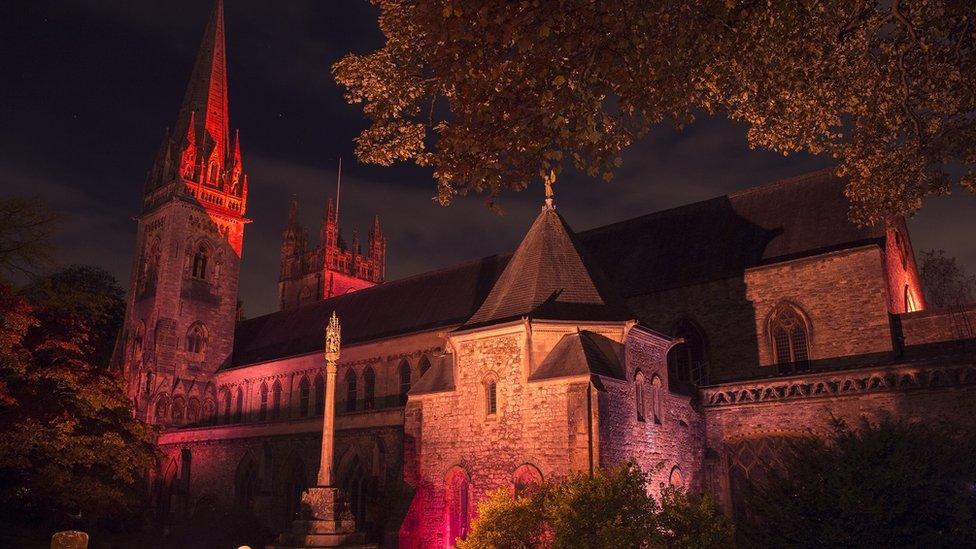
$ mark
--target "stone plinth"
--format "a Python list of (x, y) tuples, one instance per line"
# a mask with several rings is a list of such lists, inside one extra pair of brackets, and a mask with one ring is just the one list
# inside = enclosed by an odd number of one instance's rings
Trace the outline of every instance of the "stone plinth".
[(377, 545), (366, 543), (365, 534), (357, 531), (354, 518), (349, 511), (344, 495), (338, 487), (319, 486), (307, 489), (302, 496), (303, 518), (293, 521), (292, 530), (281, 534), (276, 544), (268, 548), (325, 548), (334, 547), (376, 549)]

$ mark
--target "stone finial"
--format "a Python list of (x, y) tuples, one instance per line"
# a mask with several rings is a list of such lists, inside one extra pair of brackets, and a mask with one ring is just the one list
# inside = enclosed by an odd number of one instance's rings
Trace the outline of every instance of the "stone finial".
[(325, 333), (325, 343), (324, 345), (325, 357), (328, 362), (337, 362), (340, 355), (340, 351), (341, 329), (338, 318), (334, 310), (331, 317)]

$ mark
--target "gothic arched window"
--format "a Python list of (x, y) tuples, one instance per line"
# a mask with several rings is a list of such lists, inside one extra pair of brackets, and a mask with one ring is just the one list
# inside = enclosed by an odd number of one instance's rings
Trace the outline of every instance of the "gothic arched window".
[(199, 354), (205, 351), (207, 339), (206, 330), (204, 326), (198, 323), (190, 327), (187, 333), (186, 340), (186, 351), (190, 353)]
[(804, 368), (809, 357), (808, 346), (808, 327), (804, 318), (796, 308), (786, 303), (778, 307), (770, 317), (768, 324), (768, 332), (772, 345), (773, 356), (777, 365), (795, 365), (800, 368)]
[(904, 295), (905, 311), (911, 313), (919, 310), (915, 300), (914, 295), (911, 290), (910, 286), (907, 283), (904, 288)]
[(152, 239), (147, 248), (143, 260), (141, 276), (140, 293), (146, 293), (155, 289), (161, 252), (161, 245), (158, 237)]
[(407, 402), (408, 395), (411, 385), (411, 372), (409, 363), (404, 359), (400, 364), (398, 369), (399, 385), (399, 401), (400, 405), (405, 405)]
[(210, 424), (216, 423), (216, 406), (215, 401), (209, 398), (204, 401), (203, 408), (203, 414), (202, 418), (205, 423)]
[(529, 486), (541, 484), (543, 479), (541, 472), (535, 466), (528, 464), (524, 464), (517, 468), (513, 476), (513, 482), (515, 493), (517, 496), (523, 493)]
[(234, 419), (235, 423), (241, 423), (244, 418), (243, 410), (244, 398), (244, 394), (242, 388), (238, 387), (236, 395), (236, 406), (235, 415)]
[(354, 370), (351, 367), (347, 372), (345, 380), (347, 392), (346, 395), (346, 412), (352, 412), (356, 411), (357, 405), (356, 401), (358, 396), (357, 381), (356, 375)]
[(422, 378), (424, 374), (430, 369), (431, 365), (430, 360), (425, 356), (420, 358), (419, 367), (420, 375)]
[(167, 395), (163, 393), (157, 400), (155, 408), (155, 416), (157, 423), (162, 423), (166, 422), (169, 412), (169, 399)]
[(134, 365), (141, 363), (143, 347), (143, 342), (145, 338), (145, 322), (140, 320), (133, 328), (129, 356)]
[(269, 392), (267, 384), (263, 381), (260, 388), (260, 401), (259, 416), (259, 420), (263, 421), (267, 419), (268, 403)]
[(449, 474), (447, 481), (447, 487), (448, 535), (449, 543), (453, 546), (456, 540), (466, 538), (470, 525), (470, 487), (467, 475), (460, 467), (455, 467)]
[(708, 377), (705, 339), (701, 331), (695, 323), (689, 320), (682, 320), (675, 324), (673, 332), (674, 338), (684, 340), (671, 348), (668, 354), (668, 370), (669, 380), (672, 390), (685, 390), (699, 387), (708, 383)]
[(299, 413), (299, 417), (306, 417), (309, 415), (310, 395), (310, 384), (308, 378), (304, 375), (300, 382), (299, 387), (300, 397), (299, 402), (300, 406)]
[(661, 424), (663, 416), (662, 406), (663, 406), (662, 400), (663, 398), (662, 392), (663, 388), (663, 384), (660, 377), (656, 375), (654, 375), (651, 382), (651, 395), (653, 419), (656, 424)]
[(497, 381), (494, 376), (490, 376), (484, 381), (485, 393), (485, 410), (487, 415), (491, 416), (497, 414)]
[(148, 370), (145, 376), (145, 380), (144, 393), (147, 395), (151, 394), (153, 388), (154, 378), (154, 374), (152, 370)]
[(183, 397), (174, 397), (171, 406), (171, 415), (172, 423), (178, 425), (182, 424), (184, 420), (185, 405)]
[(197, 423), (200, 419), (200, 401), (196, 398), (190, 398), (187, 405), (187, 413), (186, 415), (187, 423), (192, 424)]
[(325, 381), (321, 374), (316, 376), (314, 385), (315, 389), (315, 407), (316, 415), (323, 415), (325, 408)]
[(643, 373), (638, 371), (635, 376), (635, 403), (637, 420), (641, 422), (645, 422), (646, 412), (645, 405), (646, 399), (645, 395), (646, 385), (645, 377)]
[(276, 380), (273, 386), (272, 391), (272, 419), (279, 419), (280, 415), (280, 411), (282, 388), (279, 380)]
[(224, 423), (229, 424), (231, 421), (232, 399), (231, 395), (229, 390), (225, 390), (224, 395)]
[(209, 254), (207, 248), (204, 244), (199, 244), (194, 254), (192, 264), (191, 276), (196, 279), (202, 280), (206, 280), (208, 258)]
[(375, 372), (370, 366), (366, 366), (363, 373), (364, 385), (364, 406), (366, 410), (370, 410), (375, 409)]

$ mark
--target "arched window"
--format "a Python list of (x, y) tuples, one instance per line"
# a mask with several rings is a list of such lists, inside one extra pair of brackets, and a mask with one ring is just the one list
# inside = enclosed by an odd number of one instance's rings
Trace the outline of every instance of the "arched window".
[(902, 265), (903, 269), (907, 269), (908, 255), (908, 251), (906, 243), (900, 231), (894, 230), (894, 236), (896, 245), (899, 255), (900, 261)]
[(523, 464), (517, 469), (513, 475), (513, 484), (516, 495), (521, 495), (529, 486), (541, 484), (543, 478), (541, 473), (535, 466), (528, 464)]
[(904, 294), (905, 312), (914, 312), (919, 310), (915, 301), (915, 299), (910, 287), (907, 283), (904, 288)]
[(422, 356), (419, 362), (419, 369), (421, 378), (430, 368), (431, 364), (429, 360), (426, 356)]
[(280, 411), (282, 388), (279, 380), (276, 380), (273, 386), (272, 391), (272, 418), (276, 420), (280, 418)]
[(167, 395), (163, 393), (157, 400), (155, 408), (155, 417), (157, 423), (165, 423), (168, 417), (169, 411), (169, 399)]
[(184, 422), (185, 403), (183, 397), (174, 397), (171, 406), (171, 412), (172, 423), (176, 425), (180, 425)]
[(348, 369), (345, 379), (347, 392), (346, 393), (346, 412), (352, 412), (356, 411), (357, 405), (356, 401), (358, 396), (357, 381), (356, 375), (354, 369), (350, 368)]
[(674, 466), (671, 471), (669, 477), (669, 483), (671, 486), (682, 487), (684, 486), (684, 482), (682, 474), (680, 469), (678, 466)]
[(152, 370), (148, 370), (145, 376), (145, 384), (144, 391), (146, 395), (151, 394), (153, 386), (154, 380), (154, 375)]
[(325, 408), (325, 381), (321, 374), (318, 374), (315, 379), (315, 407), (316, 415), (323, 415)]
[(234, 419), (235, 423), (241, 423), (243, 420), (243, 414), (244, 394), (242, 388), (238, 387), (236, 395), (236, 406), (235, 417)]
[(375, 409), (375, 372), (370, 366), (366, 366), (363, 373), (364, 385), (364, 409), (369, 410)]
[(205, 352), (206, 343), (207, 339), (205, 327), (198, 323), (191, 326), (187, 332), (186, 341), (186, 351), (190, 353), (198, 354)]
[(637, 420), (641, 422), (645, 422), (646, 413), (645, 404), (646, 400), (645, 393), (645, 377), (642, 372), (638, 371), (635, 376), (635, 403)]
[(485, 409), (487, 415), (495, 415), (497, 411), (497, 380), (493, 377), (489, 377), (484, 381), (485, 389)]
[(140, 294), (147, 293), (155, 289), (158, 272), (158, 267), (161, 254), (161, 247), (159, 238), (157, 237), (150, 242), (146, 249), (147, 251), (143, 259), (140, 289)]
[(143, 343), (145, 336), (145, 323), (142, 321), (138, 321), (133, 329), (130, 350), (130, 358), (134, 364), (132, 365), (134, 366), (142, 362)]
[(204, 244), (200, 244), (197, 248), (194, 254), (192, 264), (191, 276), (196, 279), (202, 280), (206, 280), (209, 254), (207, 248)]
[(180, 470), (181, 482), (184, 492), (189, 488), (191, 468), (192, 457), (190, 449), (184, 447), (181, 451), (181, 457)]
[[(398, 369), (399, 385), (399, 404), (404, 406), (407, 402), (408, 394), (411, 386), (411, 372), (409, 363), (404, 359), (400, 364)], [(421, 361), (422, 364), (425, 357)]]
[(808, 335), (806, 322), (794, 306), (784, 304), (778, 307), (770, 317), (768, 331), (772, 344), (773, 355), (777, 365), (793, 365), (800, 369), (805, 369), (808, 358)]
[(299, 415), (301, 417), (306, 417), (309, 415), (310, 395), (310, 384), (307, 377), (303, 376), (300, 382), (299, 387), (300, 397), (299, 402), (300, 406)]
[(267, 384), (263, 381), (260, 388), (260, 397), (259, 420), (263, 421), (267, 420), (268, 402), (269, 393)]
[(192, 424), (196, 424), (200, 419), (200, 401), (196, 398), (190, 398), (188, 402), (186, 415), (187, 423)]
[(447, 485), (448, 537), (449, 542), (453, 546), (458, 539), (465, 539), (468, 533), (470, 525), (470, 490), (468, 477), (464, 471), (456, 467), (448, 474)]
[(229, 424), (231, 421), (232, 399), (229, 389), (224, 392), (224, 423)]
[(663, 416), (662, 409), (663, 404), (662, 401), (662, 388), (663, 384), (660, 377), (654, 374), (651, 384), (651, 395), (653, 419), (656, 424), (661, 424)]
[(235, 482), (235, 494), (238, 505), (249, 510), (253, 509), (255, 498), (257, 494), (259, 485), (258, 478), (258, 465), (250, 455), (246, 455), (242, 460), (238, 467)]
[(689, 389), (699, 387), (708, 383), (708, 375), (706, 357), (705, 339), (701, 331), (695, 323), (689, 320), (681, 320), (674, 326), (673, 337), (684, 341), (673, 346), (668, 353), (668, 363), (669, 383), (674, 391), (685, 392)]
[(216, 405), (214, 400), (208, 398), (204, 401), (203, 408), (203, 415), (202, 420), (207, 424), (211, 424), (216, 423)]
[(308, 286), (304, 286), (300, 292), (298, 298), (298, 305), (301, 305), (309, 303), (312, 301), (312, 295), (311, 290)]

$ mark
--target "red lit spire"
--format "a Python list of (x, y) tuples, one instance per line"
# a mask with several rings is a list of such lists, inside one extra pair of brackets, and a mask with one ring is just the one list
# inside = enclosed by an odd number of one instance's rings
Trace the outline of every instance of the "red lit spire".
[[(191, 129), (197, 136), (196, 140), (202, 147), (212, 146), (218, 150), (216, 156), (222, 163), (228, 158), (229, 146), (229, 127), (226, 60), (224, 29), (224, 13), (222, 0), (217, 0), (214, 7), (201, 44), (182, 103), (174, 133), (178, 135), (186, 135)], [(205, 158), (212, 151), (200, 151), (199, 154)], [(205, 127), (208, 135), (205, 139), (201, 133)]]

